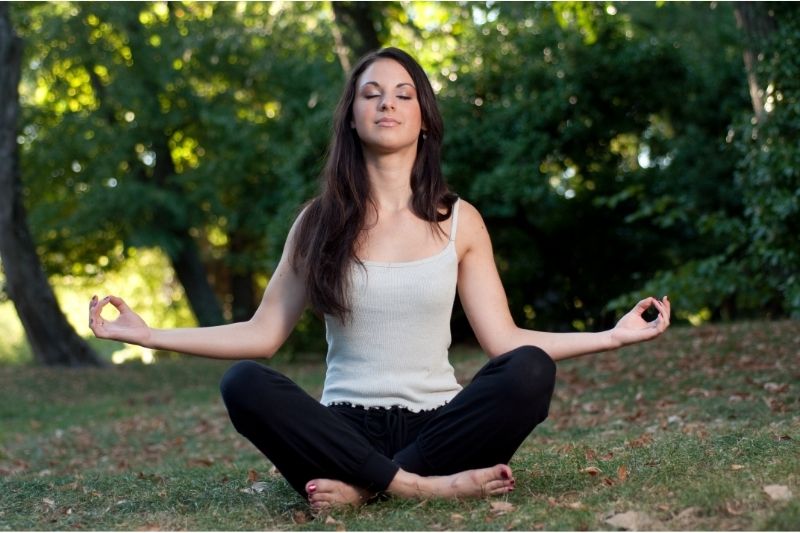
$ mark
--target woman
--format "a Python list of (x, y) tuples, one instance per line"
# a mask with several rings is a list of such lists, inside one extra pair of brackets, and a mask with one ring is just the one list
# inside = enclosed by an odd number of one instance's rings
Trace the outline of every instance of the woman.
[[(285, 341), (308, 303), (325, 318), (328, 339), (327, 372), (322, 400), (317, 401), (280, 373), (251, 361), (237, 363), (225, 375), (220, 388), (234, 426), (272, 461), (293, 487), (316, 508), (361, 503), (382, 492), (406, 498), (475, 497), (504, 494), (514, 490), (514, 479), (507, 462), (534, 427), (546, 418), (554, 384), (556, 360), (612, 349), (658, 337), (669, 326), (669, 300), (643, 299), (611, 330), (598, 333), (549, 333), (520, 329), (514, 324), (494, 261), (489, 236), (478, 210), (449, 191), (441, 175), (439, 154), (444, 130), (431, 86), (421, 67), (407, 54), (391, 47), (365, 56), (352, 71), (334, 119), (334, 131), (320, 195), (307, 204), (290, 231), (281, 259), (252, 320), (217, 327), (164, 330), (150, 328), (115, 295), (90, 302), (90, 325), (95, 335), (159, 349), (230, 359), (271, 357)], [(475, 334), (490, 360), (464, 390), (456, 381), (446, 355), (450, 342), (449, 323), (456, 290)], [(115, 321), (106, 321), (100, 312), (109, 302), (121, 313)], [(641, 315), (654, 306), (659, 316), (649, 323)]]

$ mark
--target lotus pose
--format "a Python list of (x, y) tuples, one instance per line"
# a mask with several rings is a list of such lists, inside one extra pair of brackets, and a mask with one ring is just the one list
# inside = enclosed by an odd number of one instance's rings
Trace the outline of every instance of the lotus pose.
[[(670, 306), (668, 299), (644, 298), (609, 331), (590, 333), (548, 333), (518, 328), (512, 318), (494, 259), (489, 235), (477, 209), (448, 190), (439, 165), (443, 126), (430, 82), (417, 62), (403, 51), (390, 47), (367, 55), (353, 69), (335, 114), (332, 139), (319, 195), (306, 204), (291, 228), (280, 261), (251, 320), (212, 328), (152, 329), (117, 296), (92, 297), (89, 323), (96, 336), (153, 348), (226, 359), (270, 358), (281, 347), (308, 304), (324, 318), (328, 345), (326, 377), (321, 401), (313, 398), (285, 376), (254, 361), (239, 361), (224, 374), (220, 389), (234, 427), (260, 450), (313, 508), (362, 503), (381, 492), (403, 498), (467, 498), (505, 494), (514, 490), (515, 479), (507, 463), (526, 437), (547, 417), (555, 380), (557, 360), (613, 349), (656, 338), (669, 326)], [(478, 342), (490, 359), (465, 388), (460, 387), (448, 358), (451, 316), (456, 290)], [(120, 312), (114, 321), (105, 320), (101, 313), (108, 303)], [(653, 306), (658, 317), (647, 322), (642, 314)]]

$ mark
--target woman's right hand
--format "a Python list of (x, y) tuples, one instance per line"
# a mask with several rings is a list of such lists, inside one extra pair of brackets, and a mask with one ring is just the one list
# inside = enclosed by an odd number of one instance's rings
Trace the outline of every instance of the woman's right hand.
[[(128, 307), (126, 303), (120, 298), (115, 296), (107, 296), (99, 301), (96, 295), (91, 298), (89, 309), (89, 325), (96, 337), (103, 339), (110, 339), (143, 346), (147, 346), (150, 339), (151, 331), (143, 319)], [(103, 308), (110, 303), (118, 310), (119, 316), (114, 320), (110, 321), (103, 318), (102, 313)]]

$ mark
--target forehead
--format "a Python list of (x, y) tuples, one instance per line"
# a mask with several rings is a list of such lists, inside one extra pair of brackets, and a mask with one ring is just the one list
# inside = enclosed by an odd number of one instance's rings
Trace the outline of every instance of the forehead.
[(411, 76), (402, 65), (393, 59), (381, 58), (370, 64), (359, 77), (357, 83), (358, 87), (371, 83), (376, 83), (382, 86), (389, 87), (393, 87), (402, 84), (407, 84), (414, 85)]

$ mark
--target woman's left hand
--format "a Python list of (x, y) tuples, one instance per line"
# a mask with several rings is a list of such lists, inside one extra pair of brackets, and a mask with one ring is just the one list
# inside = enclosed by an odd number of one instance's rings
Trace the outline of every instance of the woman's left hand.
[[(665, 331), (670, 324), (670, 303), (666, 295), (661, 301), (653, 297), (646, 298), (640, 301), (631, 311), (624, 315), (611, 331), (611, 337), (615, 345), (620, 347), (653, 339)], [(655, 307), (659, 315), (653, 320), (648, 322), (643, 318), (643, 314), (651, 307)]]

